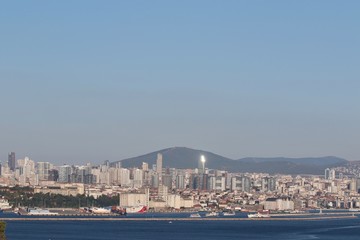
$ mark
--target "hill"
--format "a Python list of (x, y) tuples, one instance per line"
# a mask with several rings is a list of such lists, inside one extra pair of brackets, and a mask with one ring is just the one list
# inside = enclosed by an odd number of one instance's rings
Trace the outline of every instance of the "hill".
[(163, 155), (163, 167), (180, 168), (182, 169), (197, 168), (201, 154), (204, 155), (206, 159), (206, 168), (213, 169), (226, 170), (232, 172), (264, 172), (272, 174), (280, 173), (281, 174), (323, 174), (325, 168), (330, 167), (345, 165), (349, 161), (336, 157), (324, 157), (316, 158), (312, 157), (306, 158), (286, 158), (282, 157), (274, 158), (246, 158), (235, 160), (228, 158), (206, 151), (193, 149), (182, 147), (174, 147), (161, 150), (140, 156), (126, 159), (120, 161), (123, 167), (140, 167), (143, 162), (147, 162), (150, 168), (156, 162), (157, 154), (160, 153)]

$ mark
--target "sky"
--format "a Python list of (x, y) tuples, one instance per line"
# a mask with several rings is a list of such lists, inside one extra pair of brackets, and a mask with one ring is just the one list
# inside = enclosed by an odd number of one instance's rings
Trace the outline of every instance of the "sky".
[(7, 152), (14, 151), (17, 159), (27, 156), (36, 161), (48, 161), (58, 164), (115, 161), (175, 146), (182, 146), (209, 151), (234, 159), (245, 157), (305, 157), (336, 156), (351, 160), (360, 160), (359, 136), (360, 132), (360, 14), (360, 1), (309, 1), (226, 0), (143, 1), (41, 1), (0, 1), (0, 160), (7, 161)]

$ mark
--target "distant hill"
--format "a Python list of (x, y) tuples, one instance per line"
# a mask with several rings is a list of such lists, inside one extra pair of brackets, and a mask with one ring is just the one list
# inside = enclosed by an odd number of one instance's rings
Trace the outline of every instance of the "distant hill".
[(264, 172), (272, 174), (280, 173), (283, 174), (323, 174), (325, 168), (343, 165), (349, 162), (347, 160), (335, 157), (325, 157), (315, 158), (311, 157), (307, 158), (286, 158), (282, 157), (274, 158), (245, 158), (237, 160), (230, 159), (207, 151), (193, 149), (182, 147), (174, 147), (161, 150), (140, 156), (119, 161), (123, 167), (140, 167), (143, 162), (147, 162), (149, 165), (156, 164), (157, 153), (162, 153), (163, 157), (163, 167), (182, 168), (182, 169), (193, 168), (197, 168), (199, 160), (201, 155), (204, 155), (206, 159), (206, 167), (212, 169), (226, 170), (232, 172)]

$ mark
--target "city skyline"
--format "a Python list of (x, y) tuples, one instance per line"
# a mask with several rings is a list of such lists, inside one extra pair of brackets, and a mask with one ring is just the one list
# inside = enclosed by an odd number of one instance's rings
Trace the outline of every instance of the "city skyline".
[(0, 107), (3, 113), (0, 119), (0, 160), (4, 163), (9, 152), (15, 152), (18, 159), (28, 156), (39, 161), (75, 164), (107, 160), (116, 161), (175, 146), (182, 146), (206, 150), (234, 159), (246, 157), (307, 157), (336, 156), (350, 160), (360, 160), (360, 151), (357, 145), (360, 116), (358, 109), (360, 83), (358, 63), (360, 34), (358, 28), (360, 21), (358, 1), (349, 1), (339, 4), (335, 1), (298, 2), (278, 1), (230, 1), (226, 3), (213, 1), (184, 1), (126, 2), (110, 1), (106, 4), (94, 1), (77, 1), (73, 3), (40, 1), (23, 3), (3, 2), (0, 11), (0, 27), (2, 34), (0, 49)]

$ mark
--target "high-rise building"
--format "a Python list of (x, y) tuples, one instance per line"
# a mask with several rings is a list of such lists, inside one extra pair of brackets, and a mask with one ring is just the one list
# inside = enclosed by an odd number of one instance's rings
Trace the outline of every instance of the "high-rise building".
[(162, 173), (162, 169), (163, 157), (161, 153), (159, 153), (157, 154), (156, 167), (156, 171), (161, 177)]
[(67, 165), (64, 165), (59, 167), (59, 176), (58, 181), (61, 182), (70, 182), (70, 178), (72, 171), (72, 170), (71, 166)]
[(16, 162), (15, 157), (15, 152), (10, 152), (8, 155), (8, 165), (11, 171), (15, 171), (15, 167), (17, 166), (15, 166)]
[(336, 173), (335, 169), (331, 169), (329, 175), (329, 179), (331, 180), (335, 180), (336, 178)]
[(185, 176), (183, 175), (177, 175), (176, 178), (176, 188), (179, 189), (184, 189), (185, 187)]
[(250, 192), (251, 188), (251, 181), (250, 177), (244, 176), (242, 178), (242, 191), (245, 192)]
[(331, 169), (327, 168), (325, 170), (325, 176), (324, 176), (326, 180), (330, 179), (330, 170)]
[(38, 162), (36, 165), (38, 177), (39, 177), (39, 180), (44, 181), (50, 180), (49, 179), (49, 171), (51, 168), (51, 164), (48, 162)]
[(168, 174), (164, 174), (162, 178), (163, 184), (164, 185), (168, 187), (168, 189), (172, 189), (172, 176)]
[(149, 170), (148, 163), (144, 162), (142, 164), (142, 170), (144, 171), (148, 171)]
[(268, 191), (274, 191), (276, 188), (276, 179), (273, 177), (264, 177), (263, 179), (262, 177), (261, 184), (261, 191), (265, 192)]
[(159, 184), (162, 184), (162, 170), (163, 158), (161, 153), (159, 153), (157, 154), (156, 167), (156, 172), (158, 173), (159, 179)]
[(135, 169), (133, 172), (133, 186), (136, 188), (141, 188), (143, 183), (143, 171), (140, 169)]

